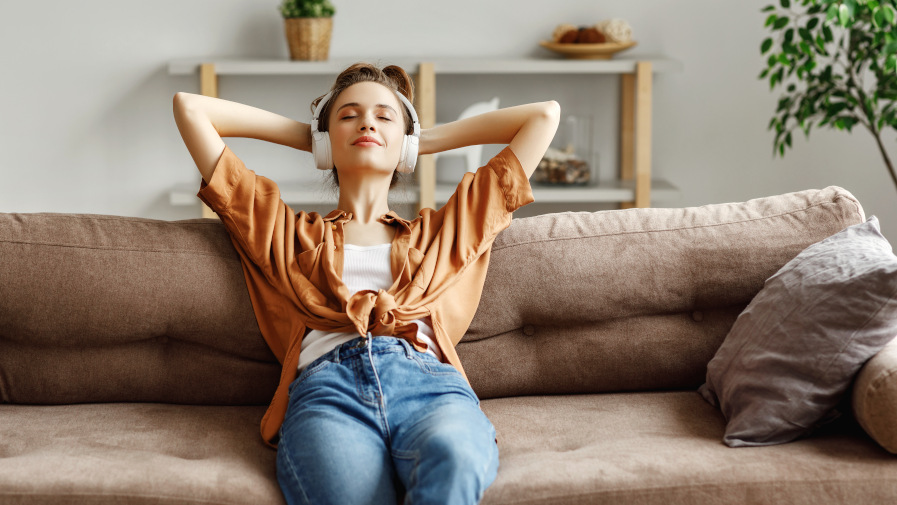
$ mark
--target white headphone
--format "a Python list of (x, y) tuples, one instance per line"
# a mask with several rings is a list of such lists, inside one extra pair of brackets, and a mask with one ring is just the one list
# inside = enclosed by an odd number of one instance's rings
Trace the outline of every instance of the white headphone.
[[(321, 99), (314, 112), (311, 125), (312, 141), (312, 152), (317, 168), (321, 170), (329, 170), (333, 168), (332, 153), (329, 132), (322, 132), (318, 130), (320, 112), (331, 97), (334, 91), (330, 91)], [(415, 167), (419, 150), (420, 124), (414, 108), (404, 95), (396, 91), (398, 97), (410, 113), (413, 123), (413, 135), (404, 135), (400, 158), (397, 168), (400, 173), (412, 173)]]

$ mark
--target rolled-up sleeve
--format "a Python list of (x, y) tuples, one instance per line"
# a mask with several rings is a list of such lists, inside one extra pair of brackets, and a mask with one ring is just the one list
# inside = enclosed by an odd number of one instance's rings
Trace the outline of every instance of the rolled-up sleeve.
[(234, 242), (268, 278), (276, 286), (289, 286), (287, 273), (295, 259), (295, 214), (281, 199), (279, 187), (271, 180), (256, 174), (246, 166), (226, 145), (209, 182), (202, 180), (197, 196), (219, 216)]
[(534, 201), (531, 185), (518, 159), (508, 145), (486, 165), (495, 173), (498, 179), (498, 185), (504, 193), (506, 209), (510, 213), (525, 205)]

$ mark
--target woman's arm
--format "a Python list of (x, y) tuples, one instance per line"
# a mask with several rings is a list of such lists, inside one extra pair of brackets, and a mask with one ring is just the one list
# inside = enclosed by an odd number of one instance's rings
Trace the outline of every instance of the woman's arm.
[(176, 124), (188, 149), (205, 181), (209, 182), (225, 146), (222, 137), (242, 137), (263, 140), (295, 148), (302, 151), (311, 152), (310, 125), (265, 110), (234, 102), (206, 96), (182, 92), (177, 92), (173, 100), (173, 107)]
[(509, 107), (460, 120), (421, 131), (420, 154), (431, 154), (470, 145), (487, 144), (508, 144), (520, 162), (527, 176), (531, 176), (552, 141), (560, 120), (560, 106), (555, 100)]

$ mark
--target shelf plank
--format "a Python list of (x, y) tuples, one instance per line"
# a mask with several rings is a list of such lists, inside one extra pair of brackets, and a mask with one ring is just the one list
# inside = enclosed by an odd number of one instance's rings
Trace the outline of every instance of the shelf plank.
[[(560, 187), (532, 185), (535, 203), (615, 203), (633, 201), (635, 197), (635, 181), (609, 180), (582, 186)], [(281, 197), (287, 205), (336, 205), (337, 198), (328, 194), (323, 188), (314, 184), (302, 183), (286, 183), (279, 185)], [(196, 195), (200, 184), (183, 184), (173, 187), (169, 194), (170, 204), (174, 206), (194, 205), (201, 203)], [(652, 200), (669, 201), (681, 198), (681, 190), (664, 179), (653, 179), (651, 184)], [(415, 204), (418, 199), (419, 188), (410, 186), (393, 190), (390, 194), (390, 204)], [(440, 183), (436, 187), (435, 195), (437, 204), (444, 204), (455, 191), (456, 185)]]
[[(416, 73), (420, 61), (432, 62), (437, 76), (441, 74), (609, 74), (634, 73), (638, 61), (651, 61), (653, 73), (681, 72), (683, 68), (682, 62), (657, 55), (633, 56), (607, 60), (571, 60), (556, 58), (414, 58), (405, 57), (381, 59), (386, 64), (395, 64), (401, 66), (411, 73)], [(197, 75), (201, 63), (214, 63), (217, 75), (336, 75), (358, 59), (339, 58), (323, 61), (297, 61), (281, 59), (252, 59), (209, 56), (202, 58), (190, 58), (171, 60), (168, 65), (169, 75)]]
[[(337, 196), (319, 184), (297, 182), (291, 183), (278, 184), (283, 201), (289, 205), (337, 205)], [(201, 203), (197, 195), (199, 188), (199, 183), (193, 184), (180, 184), (173, 187), (169, 192), (169, 203), (174, 206), (196, 205)], [(412, 204), (417, 202), (419, 189), (410, 187), (406, 190), (396, 189), (390, 192), (389, 201), (394, 204)]]

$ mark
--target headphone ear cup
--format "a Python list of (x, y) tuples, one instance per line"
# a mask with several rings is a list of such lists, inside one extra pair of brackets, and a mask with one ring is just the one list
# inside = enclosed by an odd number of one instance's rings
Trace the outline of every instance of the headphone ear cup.
[(313, 155), (316, 167), (320, 170), (329, 170), (333, 168), (332, 156), (330, 146), (329, 133), (325, 131), (326, 132), (317, 132), (313, 134), (313, 141), (312, 145)]
[(405, 135), (403, 139), (402, 153), (398, 170), (403, 173), (412, 173), (416, 165), (419, 149), (419, 137), (412, 135)]

